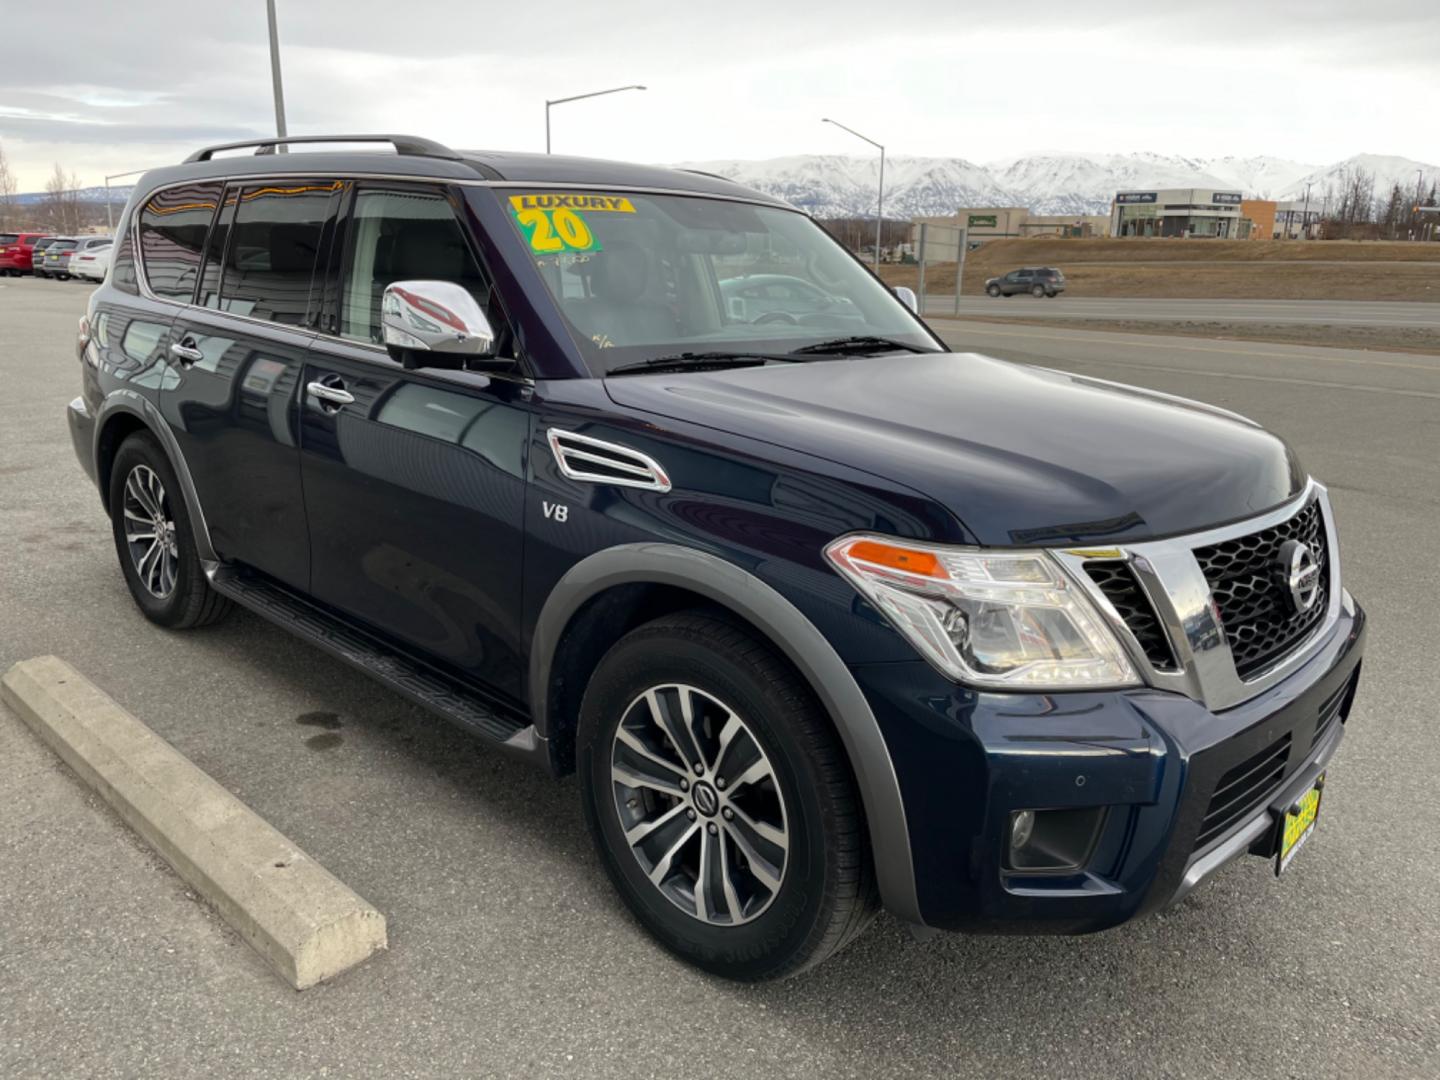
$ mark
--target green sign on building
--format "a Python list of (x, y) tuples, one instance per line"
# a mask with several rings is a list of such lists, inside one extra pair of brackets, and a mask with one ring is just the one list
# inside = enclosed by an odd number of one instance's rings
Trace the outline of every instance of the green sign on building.
[(997, 225), (997, 215), (968, 215), (967, 226), (971, 228), (982, 227), (995, 228)]

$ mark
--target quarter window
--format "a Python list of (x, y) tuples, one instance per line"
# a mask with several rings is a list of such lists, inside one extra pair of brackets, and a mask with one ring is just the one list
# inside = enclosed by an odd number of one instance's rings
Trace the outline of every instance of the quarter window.
[(323, 229), (341, 182), (274, 183), (248, 187), (240, 192), (224, 260), (219, 306), (220, 310), (288, 325), (306, 324), (313, 274), (319, 253)]
[(151, 291), (159, 297), (188, 302), (193, 294), (205, 240), (221, 191), (221, 183), (213, 182), (183, 185), (160, 192), (147, 203), (140, 217), (140, 245), (146, 280)]
[(382, 342), (380, 323), (381, 302), (385, 288), (396, 281), (422, 279), (456, 282), (469, 290), (483, 309), (489, 307), (490, 291), (448, 199), (436, 191), (360, 189), (350, 219), (350, 236), (340, 304), (340, 336), (377, 345)]

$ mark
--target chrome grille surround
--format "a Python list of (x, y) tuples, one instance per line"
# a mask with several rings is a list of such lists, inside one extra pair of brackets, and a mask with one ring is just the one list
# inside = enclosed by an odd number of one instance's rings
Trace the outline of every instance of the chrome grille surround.
[[(1051, 553), (1099, 609), (1148, 685), (1181, 693), (1217, 711), (1242, 703), (1279, 682), (1314, 653), (1339, 619), (1343, 598), (1340, 576), (1340, 554), (1327, 489), (1311, 478), (1300, 495), (1273, 511), (1212, 530), (1154, 541), (1094, 548), (1051, 549)], [(1283, 524), (1306, 509), (1311, 500), (1319, 502), (1328, 553), (1325, 613), (1290, 651), (1262, 670), (1242, 678), (1218, 613), (1211, 588), (1194, 551), (1246, 536)], [(1099, 559), (1128, 561), (1148, 597), (1168, 637), (1178, 663), (1178, 671), (1157, 670), (1120, 613), (1084, 569), (1084, 562)]]

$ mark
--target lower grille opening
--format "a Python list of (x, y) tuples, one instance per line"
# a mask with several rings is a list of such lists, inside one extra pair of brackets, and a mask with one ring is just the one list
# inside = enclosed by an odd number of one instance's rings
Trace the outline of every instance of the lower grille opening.
[(1283, 781), (1291, 743), (1291, 736), (1289, 732), (1256, 754), (1233, 767), (1220, 778), (1203, 820), (1195, 848), (1202, 848), (1267, 802)]
[(1311, 742), (1312, 748), (1318, 745), (1327, 735), (1343, 711), (1347, 697), (1356, 681), (1358, 670), (1324, 701), (1319, 708), (1317, 724)]

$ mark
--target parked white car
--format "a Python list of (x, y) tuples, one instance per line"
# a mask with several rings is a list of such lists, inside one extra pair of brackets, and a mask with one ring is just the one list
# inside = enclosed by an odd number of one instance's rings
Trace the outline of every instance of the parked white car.
[(68, 269), (72, 276), (99, 282), (104, 280), (110, 264), (113, 244), (108, 242), (103, 245), (83, 247), (75, 251), (71, 256)]

